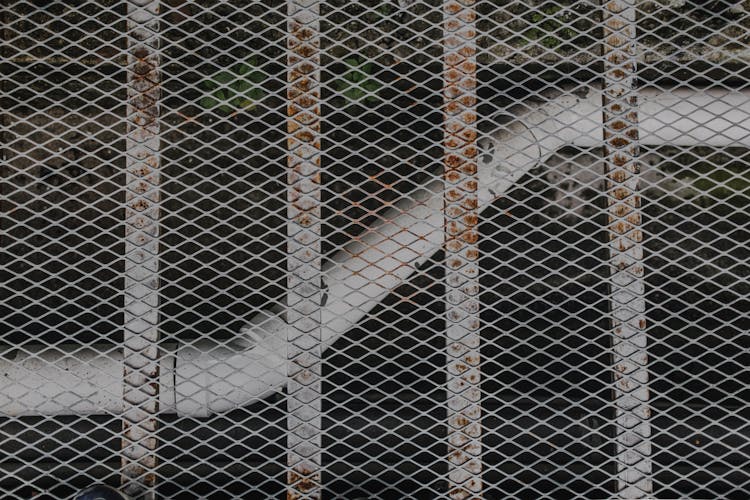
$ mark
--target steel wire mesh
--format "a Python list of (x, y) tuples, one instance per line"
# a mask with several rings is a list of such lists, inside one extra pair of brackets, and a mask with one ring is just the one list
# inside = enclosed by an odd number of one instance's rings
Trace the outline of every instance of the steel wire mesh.
[(750, 493), (749, 329), (750, 89), (750, 4), (744, 2), (509, 0), (360, 1), (2, 0), (0, 220), (0, 491), (8, 498), (66, 498), (95, 483), (106, 483), (136, 498), (747, 498)]

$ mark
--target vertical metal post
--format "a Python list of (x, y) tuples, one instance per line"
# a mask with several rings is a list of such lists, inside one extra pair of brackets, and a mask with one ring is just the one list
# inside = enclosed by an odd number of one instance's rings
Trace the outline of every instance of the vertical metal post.
[(638, 105), (635, 86), (636, 64), (636, 0), (613, 0), (605, 3), (603, 13), (605, 70), (603, 91), (605, 156), (608, 186), (609, 224), (610, 303), (614, 368), (617, 446), (616, 458), (618, 474), (617, 480), (619, 497), (631, 499), (648, 497), (652, 494), (649, 390), (644, 278), (642, 218), (640, 208), (639, 182)]
[(127, 85), (126, 188), (125, 197), (125, 282), (123, 420), (122, 451), (121, 459), (123, 491), (128, 495), (140, 498), (154, 498), (156, 457), (155, 453), (159, 394), (159, 332), (158, 328), (159, 214), (160, 195), (159, 118), (160, 81), (159, 68), (159, 2), (151, 0), (127, 0), (127, 36), (128, 50)]
[(444, 205), (446, 252), (446, 268), (447, 376), (449, 496), (455, 499), (480, 498), (482, 489), (481, 441), (480, 346), (478, 236), (478, 190), (477, 155), (476, 38), (474, 0), (448, 0), (443, 3), (444, 23), (444, 176), (445, 186)]
[(288, 177), (288, 312), (288, 434), (288, 499), (316, 499), (321, 497), (321, 435), (322, 431), (321, 400), (322, 351), (321, 346), (321, 203), (320, 104), (320, 41), (319, 0), (289, 0), (287, 4), (288, 12)]

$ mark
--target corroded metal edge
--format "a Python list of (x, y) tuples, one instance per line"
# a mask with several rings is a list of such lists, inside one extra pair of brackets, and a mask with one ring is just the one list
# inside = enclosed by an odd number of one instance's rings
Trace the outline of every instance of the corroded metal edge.
[(612, 0), (604, 3), (603, 12), (604, 43), (603, 48), (605, 69), (603, 91), (604, 154), (606, 171), (609, 219), (610, 311), (611, 318), (614, 374), (614, 398), (616, 417), (616, 452), (618, 497), (631, 499), (649, 497), (653, 490), (651, 457), (649, 391), (646, 323), (643, 239), (639, 182), (638, 105), (635, 87), (636, 67), (636, 0)]
[(125, 274), (123, 414), (122, 454), (121, 459), (123, 491), (128, 495), (140, 498), (153, 498), (156, 481), (157, 413), (159, 409), (159, 332), (158, 327), (159, 247), (160, 160), (159, 151), (159, 101), (161, 92), (159, 66), (159, 2), (150, 0), (129, 0), (127, 7), (127, 29), (128, 55), (127, 78), (127, 108), (125, 222)]
[(447, 391), (448, 495), (452, 499), (482, 498), (480, 354), (478, 208), (476, 60), (476, 13), (474, 9), (475, 0), (448, 0), (443, 3), (444, 25), (444, 172), (445, 262), (447, 358)]
[(288, 20), (287, 55), (288, 74), (287, 144), (288, 150), (287, 199), (288, 205), (287, 282), (288, 288), (287, 311), (288, 329), (287, 440), (288, 454), (287, 499), (316, 499), (321, 497), (321, 434), (322, 430), (321, 403), (322, 348), (321, 343), (322, 260), (321, 253), (321, 190), (320, 53), (320, 39), (319, 0), (288, 0), (287, 5)]

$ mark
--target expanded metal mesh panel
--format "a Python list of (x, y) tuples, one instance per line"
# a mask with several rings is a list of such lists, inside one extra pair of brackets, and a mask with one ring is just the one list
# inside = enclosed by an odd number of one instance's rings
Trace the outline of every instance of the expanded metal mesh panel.
[(72, 1), (2, 0), (0, 263), (0, 488), (4, 498), (66, 498), (91, 485), (104, 483), (133, 498), (747, 498), (750, 494), (750, 326), (748, 229), (750, 200), (750, 6), (747, 2), (614, 1), (315, 1), (118, 0)]

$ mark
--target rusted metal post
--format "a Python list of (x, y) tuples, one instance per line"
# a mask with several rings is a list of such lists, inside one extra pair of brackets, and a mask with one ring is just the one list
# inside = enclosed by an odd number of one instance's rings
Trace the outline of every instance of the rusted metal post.
[(288, 487), (287, 498), (292, 499), (316, 499), (321, 497), (321, 437), (322, 429), (321, 408), (321, 377), (322, 373), (321, 320), (322, 291), (321, 224), (320, 84), (320, 28), (318, 0), (289, 0), (287, 4), (288, 12), (288, 183), (288, 300), (287, 304), (288, 336), (287, 356), (288, 362)]
[(630, 499), (650, 497), (653, 489), (651, 473), (650, 410), (649, 404), (647, 338), (646, 330), (643, 238), (639, 188), (638, 100), (635, 87), (636, 67), (636, 0), (613, 0), (605, 3), (603, 8), (605, 70), (603, 92), (605, 159), (609, 211), (610, 299), (614, 376), (614, 397), (616, 416), (616, 458), (618, 474), (617, 481), (619, 497)]
[(444, 199), (446, 270), (447, 376), (449, 496), (455, 499), (480, 498), (482, 493), (481, 433), (480, 348), (478, 233), (478, 207), (476, 57), (475, 0), (448, 0), (443, 3), (444, 19), (444, 170), (445, 192)]
[(130, 496), (141, 498), (154, 498), (156, 456), (155, 452), (159, 395), (159, 335), (158, 316), (159, 258), (158, 254), (160, 185), (159, 109), (160, 87), (159, 62), (159, 2), (151, 0), (127, 0), (127, 34), (128, 50), (127, 85), (126, 189), (125, 196), (125, 280), (123, 420), (122, 451), (121, 459), (123, 491)]

